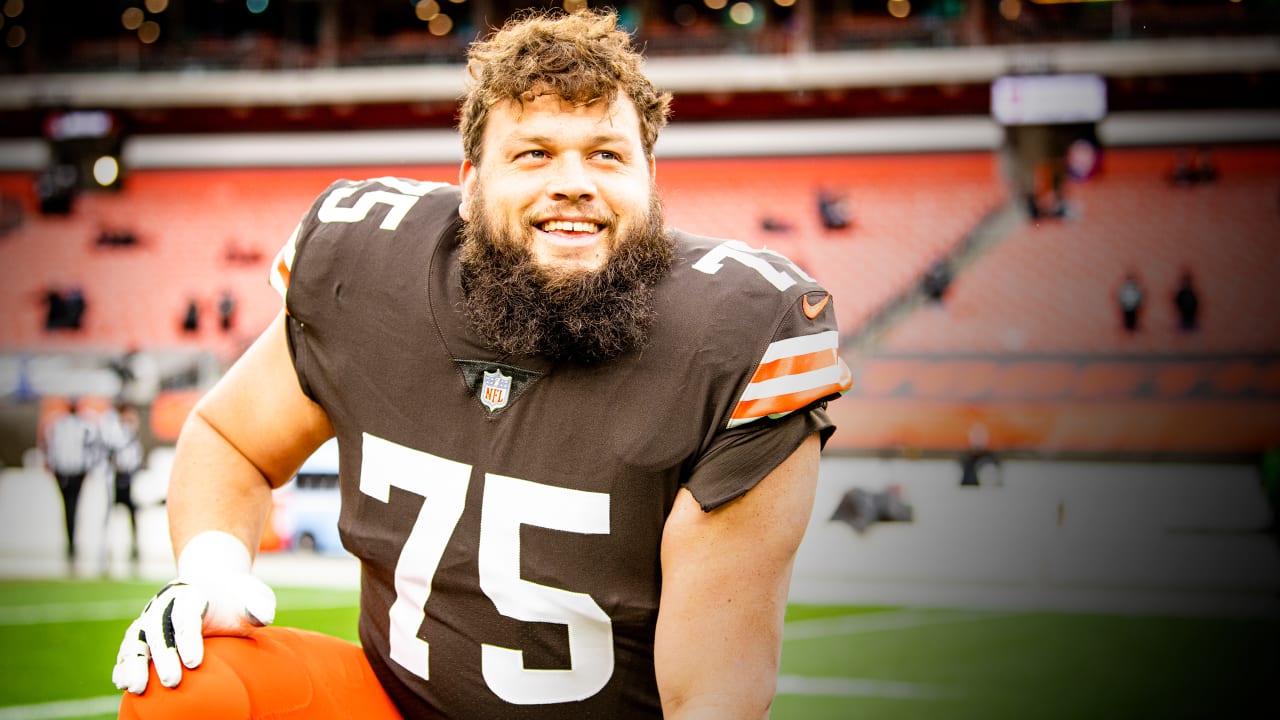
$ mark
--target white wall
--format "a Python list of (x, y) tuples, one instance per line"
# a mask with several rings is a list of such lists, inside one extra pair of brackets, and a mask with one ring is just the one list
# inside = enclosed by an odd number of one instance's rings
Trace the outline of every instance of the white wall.
[[(792, 599), (806, 601), (1007, 608), (1193, 613), (1280, 610), (1280, 553), (1273, 538), (1263, 533), (1270, 516), (1256, 469), (1246, 466), (1009, 461), (1002, 464), (1002, 484), (961, 488), (958, 462), (947, 460), (890, 460), (825, 457), (813, 517), (797, 560)], [(915, 510), (912, 523), (877, 523), (860, 535), (848, 524), (830, 519), (843, 494), (855, 486), (878, 492), (895, 483)]]
[[(864, 459), (824, 456), (813, 516), (796, 561), (792, 593), (793, 601), (952, 607), (1194, 613), (1280, 611), (1280, 557), (1275, 540), (1262, 532), (1270, 517), (1255, 468), (1244, 466), (1007, 461), (1001, 468), (1002, 483), (960, 488), (958, 463), (947, 460)], [(127, 564), (127, 518), (121, 506), (105, 519), (106, 476), (91, 475), (82, 494), (78, 539), (84, 551), (77, 574), (98, 575), (104, 568), (114, 575), (140, 574), (163, 582), (173, 570), (163, 498), (168, 454), (149, 457), (151, 468), (138, 476), (134, 493), (140, 504), (141, 568)], [(42, 468), (11, 468), (0, 471), (0, 578), (66, 575), (61, 502), (54, 479)], [(895, 484), (915, 513), (911, 523), (877, 523), (861, 534), (831, 517), (843, 494), (855, 486), (877, 492)], [(260, 556), (257, 573), (272, 582), (291, 584), (353, 585), (358, 577), (352, 558), (303, 558), (289, 552)]]

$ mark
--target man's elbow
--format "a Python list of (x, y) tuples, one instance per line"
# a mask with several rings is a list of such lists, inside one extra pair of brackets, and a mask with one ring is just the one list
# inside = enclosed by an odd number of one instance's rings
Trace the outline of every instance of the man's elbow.
[[(273, 473), (260, 462), (255, 462), (248, 452), (233, 440), (229, 433), (220, 428), (215, 415), (211, 415), (201, 403), (197, 403), (184, 422), (177, 441), (175, 461), (175, 469), (199, 468), (205, 471), (214, 470), (216, 475), (223, 478), (255, 476), (270, 487), (278, 487), (291, 477), (291, 471)], [(177, 479), (187, 473), (174, 472), (173, 478)]]
[(741, 720), (768, 719), (777, 689), (778, 662), (754, 662), (750, 667), (743, 664), (724, 673), (721, 679), (726, 681), (714, 688), (690, 686), (665, 690), (661, 693), (663, 716), (669, 720)]
[(727, 693), (715, 695), (700, 695), (683, 700), (663, 701), (663, 717), (669, 720), (767, 720), (770, 714), (773, 698), (772, 691), (766, 697), (756, 689), (747, 696), (739, 694)]

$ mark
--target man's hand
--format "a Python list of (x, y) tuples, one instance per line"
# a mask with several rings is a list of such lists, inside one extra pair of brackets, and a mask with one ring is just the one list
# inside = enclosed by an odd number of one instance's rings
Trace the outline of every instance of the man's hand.
[(169, 583), (149, 601), (139, 617), (130, 625), (121, 644), (112, 676), (116, 688), (140, 694), (146, 690), (149, 675), (148, 662), (154, 662), (161, 685), (172, 688), (180, 683), (183, 666), (192, 670), (203, 662), (203, 637), (219, 635), (244, 636), (273, 621), (276, 607), (275, 595), (266, 584), (248, 573), (250, 558), (242, 543), (230, 535), (215, 532), (199, 535), (190, 542), (178, 562), (179, 578)]

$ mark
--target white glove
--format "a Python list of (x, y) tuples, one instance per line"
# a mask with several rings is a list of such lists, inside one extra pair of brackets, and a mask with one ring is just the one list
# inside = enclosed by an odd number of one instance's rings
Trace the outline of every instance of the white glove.
[(116, 688), (139, 694), (144, 692), (148, 683), (148, 659), (153, 662), (162, 685), (172, 688), (180, 683), (183, 666), (193, 670), (203, 662), (203, 637), (221, 635), (244, 636), (274, 620), (276, 602), (273, 590), (249, 572), (252, 560), (248, 550), (240, 540), (225, 532), (207, 531), (191, 538), (178, 559), (178, 578), (165, 586), (150, 600), (138, 618), (130, 625), (121, 644), (112, 676)]

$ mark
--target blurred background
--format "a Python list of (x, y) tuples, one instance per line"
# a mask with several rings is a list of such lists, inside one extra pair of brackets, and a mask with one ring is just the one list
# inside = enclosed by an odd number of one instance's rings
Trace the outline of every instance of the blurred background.
[[(1275, 613), (1280, 594), (1276, 514), (1280, 460), (1280, 2), (1270, 0), (639, 0), (615, 3), (659, 87), (675, 93), (673, 122), (658, 143), (658, 183), (672, 226), (782, 251), (833, 292), (854, 389), (830, 408), (839, 428), (824, 456), (817, 506), (797, 567), (793, 600), (930, 606), (1181, 613)], [(46, 466), (47, 432), (75, 399), (95, 422), (117, 406), (137, 413), (144, 461), (131, 476), (141, 558), (131, 564), (128, 513), (113, 502), (109, 452), (85, 472), (76, 573), (171, 574), (163, 507), (168, 457), (185, 413), (280, 309), (266, 268), (314, 197), (335, 178), (392, 175), (453, 182), (462, 153), (453, 128), (466, 44), (521, 8), (588, 4), (479, 0), (3, 0), (0, 39), (0, 566), (9, 576), (64, 573), (66, 541), (58, 486)], [(260, 568), (303, 547), (350, 560), (303, 517), (333, 510), (331, 473), (323, 463), (281, 495)]]

